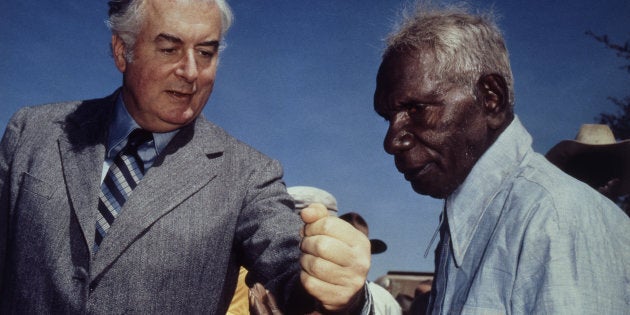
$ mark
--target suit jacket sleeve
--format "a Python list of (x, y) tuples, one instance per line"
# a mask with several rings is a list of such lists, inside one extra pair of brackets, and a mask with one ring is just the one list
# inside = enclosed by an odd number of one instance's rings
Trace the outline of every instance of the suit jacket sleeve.
[(305, 293), (299, 278), (300, 269), (299, 260), (299, 231), (302, 225), (301, 219), (293, 211), (293, 201), (287, 193), (282, 178), (282, 170), (280, 164), (274, 160), (268, 160), (266, 164), (252, 171), (247, 183), (248, 187), (244, 205), (237, 226), (237, 239), (242, 245), (242, 255), (244, 264), (249, 271), (247, 282), (250, 286), (255, 282), (260, 282), (277, 297), (285, 309), (293, 309), (298, 306), (312, 309), (315, 303), (313, 299)]
[(22, 110), (15, 114), (7, 126), (4, 135), (0, 144), (0, 296), (4, 288), (3, 283), (3, 278), (5, 271), (6, 252), (8, 233), (8, 227), (10, 203), (10, 172), (13, 156), (19, 141), (21, 130), (21, 123), (24, 111)]

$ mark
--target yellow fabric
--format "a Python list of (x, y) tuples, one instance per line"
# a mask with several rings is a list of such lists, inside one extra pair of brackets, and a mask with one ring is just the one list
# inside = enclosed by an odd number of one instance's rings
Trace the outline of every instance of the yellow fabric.
[(249, 315), (249, 299), (248, 301), (249, 289), (244, 281), (248, 271), (244, 267), (240, 267), (237, 285), (234, 295), (227, 312), (226, 315)]

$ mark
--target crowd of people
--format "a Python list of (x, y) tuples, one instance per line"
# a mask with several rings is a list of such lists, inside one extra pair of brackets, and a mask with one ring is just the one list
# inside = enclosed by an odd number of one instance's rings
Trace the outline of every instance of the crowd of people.
[[(386, 250), (385, 243), (369, 237), (368, 225), (357, 212), (339, 215), (335, 199), (302, 187), (286, 190), (280, 163), (236, 139), (200, 114), (213, 90), (221, 44), (234, 18), (226, 0), (111, 0), (108, 9), (113, 61), (122, 76), (121, 87), (105, 98), (22, 108), (9, 121), (0, 144), (0, 314), (230, 313), (279, 314), (399, 314), (404, 310), (386, 290), (367, 279), (371, 255)], [(550, 313), (587, 314), (627, 314), (630, 304), (630, 219), (612, 200), (626, 192), (626, 153), (620, 155), (623, 170), (592, 183), (567, 168), (561, 170), (563, 158), (583, 148), (566, 149), (558, 160), (551, 151), (546, 157), (532, 150), (532, 138), (515, 113), (513, 79), (504, 38), (490, 14), (473, 14), (462, 7), (421, 4), (388, 36), (376, 80), (374, 111), (388, 122), (383, 146), (416, 193), (444, 200), (435, 257), (435, 271), (430, 290), (422, 289), (405, 312), (416, 314), (527, 314)], [(627, 146), (609, 142), (598, 145)]]

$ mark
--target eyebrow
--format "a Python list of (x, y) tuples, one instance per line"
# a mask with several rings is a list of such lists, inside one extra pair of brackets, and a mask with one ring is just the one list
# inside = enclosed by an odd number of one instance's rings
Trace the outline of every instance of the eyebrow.
[[(182, 39), (174, 35), (169, 34), (165, 33), (161, 33), (156, 37), (155, 42), (163, 40), (176, 44), (183, 44), (184, 42)], [(205, 41), (197, 44), (194, 46), (201, 46), (218, 47), (219, 45), (219, 41), (217, 40), (211, 40), (209, 41)]]

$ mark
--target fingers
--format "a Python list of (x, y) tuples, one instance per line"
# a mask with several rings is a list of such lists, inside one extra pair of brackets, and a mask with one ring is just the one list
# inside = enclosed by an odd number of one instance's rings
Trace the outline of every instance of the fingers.
[(325, 235), (334, 238), (351, 246), (360, 246), (370, 248), (369, 239), (361, 232), (345, 221), (336, 217), (326, 216), (304, 226), (300, 236), (306, 237), (318, 235)]
[(278, 307), (275, 298), (272, 293), (265, 289), (263, 285), (257, 282), (249, 291), (249, 297), (250, 313), (257, 315), (282, 315), (282, 313)]
[(319, 300), (323, 307), (330, 311), (336, 311), (345, 310), (355, 302), (365, 283), (370, 265), (370, 243), (366, 235), (356, 229), (349, 223), (336, 217), (329, 216), (326, 208), (320, 204), (313, 204), (301, 211), (301, 217), (305, 224), (301, 233), (302, 237), (300, 247), (302, 254), (300, 260), (302, 271), (300, 275), (303, 286), (310, 294)]
[(282, 315), (282, 313), (279, 308), (275, 298), (273, 294), (271, 292), (267, 291), (267, 302), (268, 307), (273, 315)]
[(253, 287), (249, 289), (249, 303), (250, 313), (256, 315), (269, 315), (270, 313), (264, 304), (263, 300), (265, 292), (264, 287), (260, 284), (256, 283)]
[(300, 250), (305, 254), (309, 254), (318, 257), (342, 267), (347, 267), (352, 265), (358, 258), (351, 245), (333, 237), (325, 235), (314, 235), (305, 237), (304, 237), (300, 245)]
[(361, 287), (365, 281), (364, 275), (367, 274), (369, 267), (369, 261), (364, 265), (360, 265), (356, 264), (348, 267), (342, 267), (328, 260), (309, 254), (303, 254), (300, 258), (300, 264), (302, 268), (302, 271), (313, 277), (332, 285), (355, 287)]
[(329, 216), (327, 208), (323, 205), (319, 203), (314, 203), (305, 208), (301, 210), (300, 215), (304, 223), (308, 224)]

